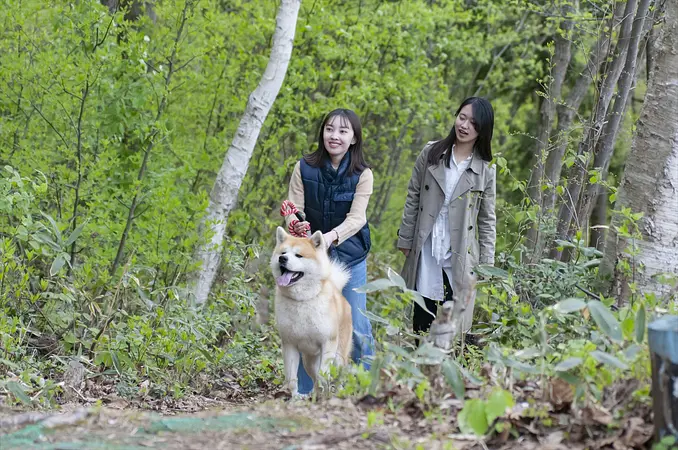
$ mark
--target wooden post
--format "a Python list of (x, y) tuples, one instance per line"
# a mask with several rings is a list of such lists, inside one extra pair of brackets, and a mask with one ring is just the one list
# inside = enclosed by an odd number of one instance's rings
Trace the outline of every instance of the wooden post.
[(652, 322), (648, 327), (648, 336), (652, 367), (652, 391), (655, 433), (655, 437), (658, 441), (667, 436), (674, 435), (678, 440), (678, 432), (676, 428), (678, 424), (678, 316), (665, 316)]

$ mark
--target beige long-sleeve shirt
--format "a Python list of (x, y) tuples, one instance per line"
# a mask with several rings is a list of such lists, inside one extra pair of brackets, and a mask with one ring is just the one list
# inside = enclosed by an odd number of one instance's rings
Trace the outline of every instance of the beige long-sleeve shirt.
[[(367, 221), (366, 212), (370, 197), (373, 192), (373, 172), (369, 169), (365, 169), (361, 174), (354, 195), (350, 210), (345, 219), (341, 224), (334, 228), (338, 236), (337, 246), (347, 239), (355, 234), (364, 226)], [(293, 202), (300, 211), (303, 211), (305, 206), (303, 181), (301, 177), (300, 162), (297, 162), (294, 168), (289, 185), (288, 199)], [(287, 225), (296, 218), (292, 215), (286, 217)]]

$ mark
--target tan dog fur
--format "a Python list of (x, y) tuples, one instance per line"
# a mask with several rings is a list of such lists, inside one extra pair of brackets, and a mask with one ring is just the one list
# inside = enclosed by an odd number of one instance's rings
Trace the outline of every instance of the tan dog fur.
[(276, 233), (277, 244), (271, 259), (271, 269), (277, 280), (275, 303), (276, 328), (281, 336), (286, 386), (292, 395), (297, 395), (298, 389), (297, 372), (300, 354), (306, 371), (314, 382), (314, 386), (318, 386), (318, 374), (326, 370), (331, 361), (340, 366), (349, 361), (352, 344), (352, 330), (351, 307), (342, 294), (342, 290), (349, 278), (349, 272), (339, 263), (330, 260), (327, 254), (327, 247), (322, 234), (319, 230), (310, 238), (299, 238), (291, 236), (279, 226)]

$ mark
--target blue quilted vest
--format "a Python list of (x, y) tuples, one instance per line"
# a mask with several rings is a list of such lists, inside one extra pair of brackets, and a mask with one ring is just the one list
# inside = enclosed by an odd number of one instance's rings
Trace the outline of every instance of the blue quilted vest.
[[(303, 158), (300, 163), (301, 174), (304, 190), (304, 211), (306, 215), (306, 219), (310, 224), (312, 233), (318, 230), (326, 233), (341, 224), (345, 219), (350, 210), (360, 174), (347, 175), (347, 171), (350, 164), (350, 153), (347, 153), (342, 160), (338, 169), (334, 169), (329, 161), (321, 168), (311, 167)], [(330, 256), (348, 265), (352, 266), (365, 260), (371, 246), (371, 241), (369, 227), (367, 222), (358, 232), (337, 246), (331, 246), (330, 251)]]

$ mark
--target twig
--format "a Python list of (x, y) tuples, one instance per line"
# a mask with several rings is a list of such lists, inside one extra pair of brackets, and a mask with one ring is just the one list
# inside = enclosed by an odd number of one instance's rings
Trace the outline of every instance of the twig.
[(576, 289), (577, 288), (592, 298), (597, 300), (598, 298), (599, 300), (600, 296), (594, 293), (579, 285), (580, 284), (575, 284)]
[(72, 425), (76, 423), (80, 422), (88, 417), (92, 412), (90, 409), (81, 408), (69, 414), (65, 414), (53, 415), (40, 422), (45, 428), (54, 428), (62, 426)]

